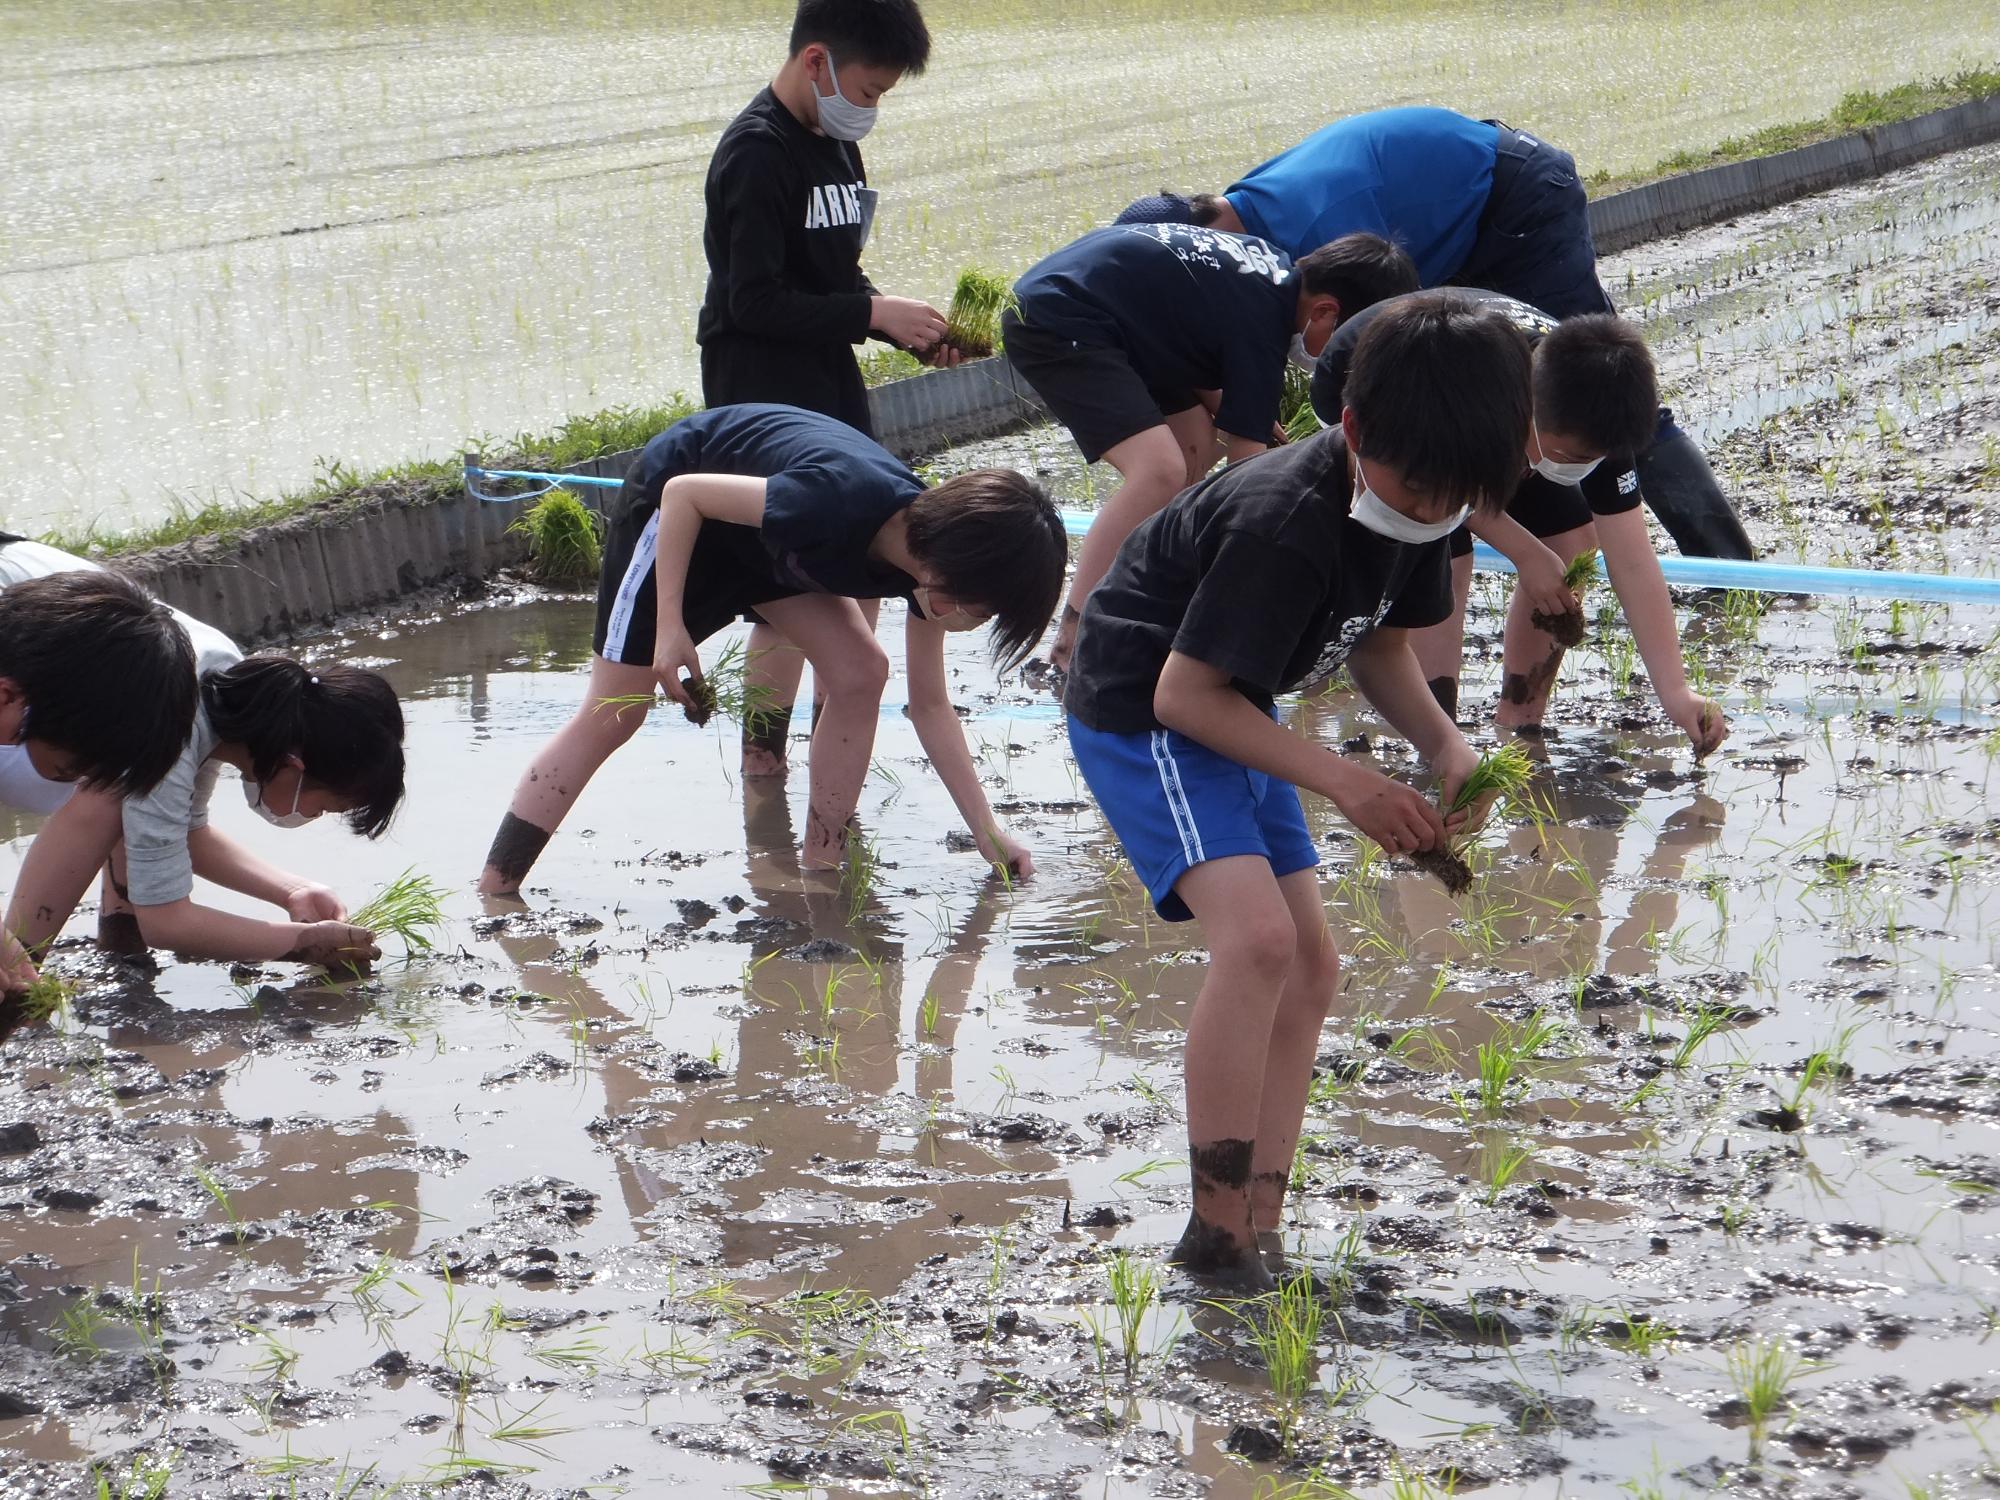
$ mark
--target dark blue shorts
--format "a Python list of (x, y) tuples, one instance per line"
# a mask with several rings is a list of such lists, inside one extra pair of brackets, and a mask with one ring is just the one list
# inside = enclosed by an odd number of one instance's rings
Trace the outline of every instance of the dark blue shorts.
[(1253, 854), (1267, 859), (1276, 877), (1316, 867), (1320, 860), (1295, 787), (1281, 780), (1247, 768), (1169, 729), (1129, 734), (1098, 732), (1071, 715), (1068, 720), (1071, 747), (1080, 770), (1163, 920), (1190, 921), (1192, 914), (1173, 888), (1185, 871), (1208, 860)]
[(1556, 318), (1615, 310), (1598, 276), (1585, 191), (1570, 153), (1496, 121), (1499, 137), (1493, 185), (1466, 262), (1449, 278), (1453, 284), (1496, 291), (1527, 303)]

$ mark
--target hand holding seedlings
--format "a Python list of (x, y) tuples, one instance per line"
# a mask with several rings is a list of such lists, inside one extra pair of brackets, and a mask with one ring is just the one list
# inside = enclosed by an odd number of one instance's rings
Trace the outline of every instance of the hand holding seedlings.
[(713, 701), (703, 696), (703, 677), (699, 653), (683, 622), (677, 618), (670, 620), (663, 618), (660, 623), (652, 665), (661, 689), (668, 698), (681, 705), (690, 720), (697, 724), (705, 723)]
[(1463, 815), (1462, 829), (1452, 841), (1442, 840), (1434, 847), (1424, 847), (1410, 854), (1411, 862), (1437, 877), (1454, 896), (1463, 892), (1471, 884), (1471, 870), (1453, 844), (1478, 828), (1488, 808), (1498, 799), (1520, 792), (1533, 777), (1533, 763), (1519, 745), (1511, 743), (1481, 757), (1450, 794), (1442, 812), (1448, 820)]
[(888, 339), (909, 349), (920, 357), (934, 350), (945, 337), (947, 325), (944, 315), (921, 300), (901, 297), (877, 296), (871, 299), (870, 331), (885, 334)]
[(1671, 718), (1688, 735), (1697, 763), (1701, 762), (1727, 739), (1729, 731), (1726, 715), (1718, 702), (1690, 691), (1666, 706)]
[(1347, 775), (1343, 780), (1344, 790), (1337, 790), (1331, 799), (1351, 824), (1391, 854), (1408, 854), (1442, 845), (1447, 835), (1442, 815), (1427, 797), (1379, 772), (1342, 762)]
[[(344, 905), (330, 888), (307, 881), (295, 887), (286, 895), (285, 906), (291, 920), (304, 923), (345, 920), (348, 914)], [(360, 925), (372, 925), (362, 921)]]
[(307, 925), (292, 949), (284, 955), (285, 961), (300, 962), (330, 969), (348, 969), (359, 975), (367, 973), (372, 962), (381, 956), (370, 930), (362, 926), (336, 921), (323, 921)]
[(1560, 618), (1574, 613), (1578, 606), (1577, 597), (1569, 582), (1568, 573), (1561, 558), (1547, 547), (1538, 544), (1533, 547), (1521, 549), (1522, 555), (1514, 558), (1518, 587), (1538, 621), (1544, 618)]
[(30, 989), (40, 977), (35, 964), (25, 948), (11, 931), (0, 929), (0, 992), (11, 994)]
[(996, 874), (1010, 883), (1033, 878), (1034, 862), (1028, 848), (997, 827), (987, 827), (977, 840), (979, 851), (993, 867)]
[(442, 930), (444, 923), (442, 904), (444, 887), (411, 869), (402, 873), (354, 915), (353, 924), (376, 934), (393, 935), (403, 943), (406, 957), (435, 948), (434, 934)]
[(1561, 585), (1569, 600), (1569, 605), (1560, 612), (1551, 612), (1538, 605), (1531, 613), (1531, 623), (1551, 635), (1562, 647), (1575, 648), (1585, 640), (1586, 624), (1583, 608), (1583, 598), (1590, 582), (1596, 576), (1597, 549), (1590, 549), (1571, 560), (1563, 571)]

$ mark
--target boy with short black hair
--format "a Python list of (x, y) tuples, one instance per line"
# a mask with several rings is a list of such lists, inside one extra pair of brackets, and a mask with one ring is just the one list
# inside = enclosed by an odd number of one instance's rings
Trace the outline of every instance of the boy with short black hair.
[[(117, 573), (81, 563), (74, 572), (48, 560), (76, 561), (41, 544), (0, 532), (0, 804), (34, 813), (53, 812), (79, 784), (112, 795), (141, 794), (159, 783), (174, 766), (193, 719), (196, 702), (195, 656), (186, 631), (169, 608)], [(36, 968), (11, 931), (0, 931), (0, 992), (19, 992), (35, 982)]]
[[(1525, 456), (1528, 468), (1501, 515), (1474, 517), (1452, 538), (1454, 607), (1450, 618), (1413, 636), (1413, 647), (1440, 704), (1455, 717), (1474, 534), (1512, 560), (1520, 580), (1511, 597), (1503, 637), (1503, 685), (1495, 722), (1505, 728), (1539, 730), (1565, 648), (1546, 626), (1579, 613), (1580, 604), (1562, 579), (1573, 558), (1599, 549), (1658, 699), (1701, 758), (1721, 744), (1729, 731), (1723, 709), (1688, 686), (1672, 602), (1640, 507), (1643, 495), (1632, 454), (1651, 439), (1659, 399), (1651, 354), (1637, 328), (1612, 314), (1580, 315), (1558, 322), (1538, 309), (1496, 292), (1469, 288), (1462, 294), (1516, 323), (1534, 348), (1534, 417)], [(1372, 320), (1396, 305), (1392, 300), (1357, 315), (1330, 340), (1313, 373), (1312, 402), (1322, 421), (1336, 420), (1344, 403), (1349, 365)]]
[[(1248, 172), (1222, 194), (1162, 194), (1136, 201), (1120, 215), (1120, 221), (1171, 220), (1257, 235), (1294, 254), (1346, 233), (1364, 231), (1389, 237), (1409, 250), (1425, 286), (1487, 287), (1561, 318), (1615, 310), (1598, 274), (1586, 192), (1571, 153), (1503, 122), (1431, 106), (1401, 106), (1356, 114), (1334, 121)], [(1636, 460), (1655, 511), (1685, 554), (1749, 559), (1752, 544), (1699, 449), (1662, 406)]]
[(1446, 540), (1471, 505), (1495, 506), (1513, 487), (1529, 425), (1529, 349), (1513, 324), (1445, 292), (1401, 298), (1361, 343), (1338, 426), (1202, 481), (1134, 530), (1085, 606), (1065, 696), (1075, 760), (1163, 918), (1202, 921), (1210, 966), (1188, 1026), (1186, 1084), (1194, 1208), (1173, 1259), (1195, 1273), (1254, 1291), (1270, 1285), (1258, 1243), (1279, 1221), (1321, 1028), (1338, 981), (1338, 958), (1313, 870), (1319, 860), (1295, 788), (1330, 798), (1359, 830), (1395, 854), (1431, 848), (1468, 819), (1444, 816), (1420, 793), (1290, 732), (1277, 723), (1273, 699), (1346, 670), (1377, 711), (1427, 758), (1449, 802), (1478, 759), (1428, 691), (1405, 636), (1450, 611)]
[[(868, 185), (857, 142), (873, 127), (881, 97), (905, 75), (923, 73), (932, 41), (915, 0), (800, 0), (791, 30), (788, 59), (773, 79), (725, 130), (712, 157), (705, 188), (704, 249), (711, 274), (697, 325), (705, 405), (780, 403), (824, 413), (867, 435), (873, 432), (869, 401), (853, 349), (873, 336), (940, 366), (956, 364), (959, 354), (942, 342), (945, 317), (922, 300), (884, 295), (869, 280), (859, 261), (876, 216), (877, 191)], [(760, 620), (750, 636), (751, 672), (773, 707), (744, 739), (744, 773), (769, 776), (784, 771), (791, 709), (804, 659), (782, 634)]]
[(1067, 547), (1060, 517), (1043, 489), (1012, 470), (977, 469), (928, 488), (907, 466), (865, 436), (821, 414), (778, 405), (747, 404), (709, 410), (683, 419), (649, 443), (626, 478), (604, 553), (589, 691), (573, 719), (540, 751), (518, 786), (489, 854), (479, 888), (488, 894), (515, 892), (591, 775), (640, 726), (656, 686), (699, 719), (706, 713), (697, 644), (751, 606), (804, 650), (828, 696), (813, 736), (806, 867), (836, 868), (868, 766), (888, 660), (856, 601), (900, 596), (911, 604), (907, 633), (908, 718), (984, 856), (1019, 877), (1033, 873), (1032, 857), (994, 821), (946, 686), (944, 634), (992, 623), (995, 658), (1004, 668), (1018, 663), (1039, 639), (1059, 598)]
[(1015, 284), (1017, 305), (1002, 317), (1005, 356), (1070, 430), (1087, 460), (1111, 463), (1124, 482), (1099, 508), (1080, 550), (1067, 606), (1051, 658), (1065, 667), (1079, 611), (1131, 529), (1212, 468), (1218, 436), (1231, 462), (1263, 451), (1272, 442), (1280, 411), (1288, 348), (1300, 364), (1317, 355), (1344, 318), (1380, 299), (1416, 288), (1415, 272), (1407, 257), (1379, 236), (1353, 235), (1320, 247), (1297, 261), (1256, 238), (1179, 225), (1145, 224), (1095, 230), (1040, 262)]

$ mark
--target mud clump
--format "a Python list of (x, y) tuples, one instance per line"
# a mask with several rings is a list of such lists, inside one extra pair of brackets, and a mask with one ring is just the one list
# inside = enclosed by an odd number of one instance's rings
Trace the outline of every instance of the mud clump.
[(1541, 610), (1532, 611), (1530, 617), (1532, 624), (1552, 637), (1558, 644), (1567, 649), (1577, 648), (1584, 643), (1587, 633), (1587, 623), (1581, 607), (1553, 615)]
[(1410, 863), (1420, 870), (1435, 877), (1452, 896), (1462, 895), (1472, 885), (1472, 871), (1463, 857), (1450, 848), (1441, 846), (1432, 849), (1416, 851), (1407, 856)]

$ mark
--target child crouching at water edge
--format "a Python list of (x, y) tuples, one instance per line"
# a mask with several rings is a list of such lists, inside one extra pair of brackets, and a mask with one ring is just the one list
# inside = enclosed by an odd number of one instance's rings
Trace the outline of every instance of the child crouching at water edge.
[[(294, 828), (329, 813), (343, 815), (354, 832), (373, 839), (385, 830), (404, 793), (403, 718), (394, 689), (374, 672), (337, 664), (308, 666), (278, 654), (240, 658), (226, 639), (209, 630), (198, 642), (200, 694), (192, 732), (167, 777), (146, 794), (122, 800), (79, 794), (52, 816), (30, 848), (7, 923), (34, 952), (55, 938), (99, 871), (105, 871), (99, 939), (116, 948), (162, 947), (193, 957), (255, 962), (277, 960), (360, 967), (379, 955), (370, 931), (346, 922), (346, 906), (330, 888), (271, 865), (209, 823), (209, 803), (223, 765), (238, 770), (247, 803), (268, 822)], [(283, 909), (284, 920), (244, 916), (202, 904), (193, 899), (196, 876)]]
[(1444, 818), (1424, 795), (1290, 733), (1276, 721), (1273, 699), (1346, 668), (1366, 698), (1431, 764), (1447, 805), (1478, 759), (1427, 687), (1406, 635), (1450, 614), (1447, 538), (1471, 509), (1502, 505), (1518, 477), (1529, 426), (1530, 349), (1518, 328), (1447, 293), (1425, 293), (1379, 316), (1357, 350), (1338, 427), (1228, 469), (1188, 490), (1132, 533), (1084, 609), (1065, 699), (1076, 762), (1164, 919), (1201, 921), (1212, 960), (1187, 1030), (1186, 1091), (1194, 1206), (1173, 1260), (1195, 1273), (1254, 1290), (1271, 1284), (1258, 1242), (1277, 1231), (1321, 1029), (1338, 980), (1338, 957), (1313, 871), (1319, 860), (1295, 788), (1327, 796), (1360, 831), (1394, 854), (1433, 848), (1468, 817)]
[(908, 466), (851, 427), (818, 413), (783, 405), (741, 404), (690, 415), (649, 443), (625, 480), (605, 551), (590, 675), (580, 707), (524, 771), (490, 849), (479, 887), (485, 894), (514, 894), (596, 770), (637, 732), (658, 689), (696, 718), (706, 715), (698, 645), (750, 608), (803, 649), (827, 695), (812, 732), (806, 868), (838, 868), (869, 763), (889, 662), (857, 600), (903, 598), (910, 606), (906, 636), (910, 721), (984, 857), (1018, 877), (1033, 873), (1030, 853), (996, 824), (949, 695), (944, 662), (945, 634), (991, 624), (994, 659), (1003, 671), (1018, 663), (1042, 636), (1061, 590), (1068, 544), (1055, 506), (1039, 486), (1013, 471), (984, 468), (927, 487)]

